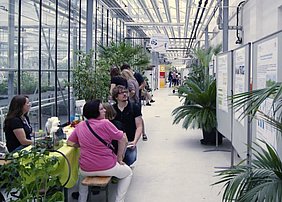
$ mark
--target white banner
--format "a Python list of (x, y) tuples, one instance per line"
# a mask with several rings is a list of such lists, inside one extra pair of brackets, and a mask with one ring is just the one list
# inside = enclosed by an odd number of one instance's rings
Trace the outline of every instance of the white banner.
[(160, 52), (166, 52), (167, 49), (169, 44), (169, 40), (167, 36), (163, 35), (155, 35), (157, 36), (152, 36), (150, 40), (150, 45), (152, 49), (152, 51), (158, 52), (162, 53)]

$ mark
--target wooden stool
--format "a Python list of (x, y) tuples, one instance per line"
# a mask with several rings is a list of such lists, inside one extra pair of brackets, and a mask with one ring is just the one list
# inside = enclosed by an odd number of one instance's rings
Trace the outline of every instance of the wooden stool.
[(105, 191), (106, 195), (106, 202), (108, 202), (108, 186), (111, 181), (112, 176), (88, 176), (84, 178), (81, 183), (82, 183), (82, 185), (88, 186), (89, 191), (88, 194), (88, 200), (91, 201), (91, 191)]

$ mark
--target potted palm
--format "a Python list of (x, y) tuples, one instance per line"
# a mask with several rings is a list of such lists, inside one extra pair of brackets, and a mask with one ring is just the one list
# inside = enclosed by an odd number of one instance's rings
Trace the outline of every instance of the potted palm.
[[(218, 174), (220, 180), (213, 184), (224, 184), (223, 201), (233, 201), (244, 202), (255, 201), (276, 202), (281, 201), (282, 195), (282, 163), (277, 151), (271, 146), (264, 141), (265, 147), (262, 146), (255, 143), (252, 149), (254, 155), (249, 165), (244, 165), (243, 162), (231, 168), (219, 171)], [(269, 124), (278, 130), (281, 134), (282, 130), (281, 117), (281, 97), (282, 87), (281, 83), (276, 83), (269, 87), (235, 95), (230, 99), (233, 99), (233, 108), (238, 109), (244, 107), (244, 111), (242, 117), (249, 115), (254, 118), (258, 115), (264, 119)], [(274, 116), (269, 116), (259, 111), (259, 106), (269, 97), (273, 97)]]
[[(221, 46), (214, 48), (210, 48), (206, 50), (202, 49), (198, 49), (194, 51), (196, 57), (198, 62), (195, 64), (193, 66), (192, 72), (188, 75), (188, 79), (183, 82), (182, 86), (179, 87), (178, 92), (180, 98), (182, 98), (183, 104), (172, 111), (172, 115), (174, 116), (173, 124), (178, 124), (183, 119), (182, 127), (186, 129), (190, 127), (195, 128), (201, 128), (203, 132), (203, 138), (201, 141), (202, 144), (216, 144), (216, 129), (217, 125), (216, 114), (216, 81), (213, 77), (208, 74), (208, 66), (212, 56), (218, 53), (221, 47)], [(219, 135), (218, 142), (220, 145), (222, 142), (222, 137), (223, 136)]]

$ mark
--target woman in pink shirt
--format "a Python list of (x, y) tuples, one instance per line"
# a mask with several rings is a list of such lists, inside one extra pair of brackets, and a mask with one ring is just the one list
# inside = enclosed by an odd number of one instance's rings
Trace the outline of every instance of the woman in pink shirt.
[[(68, 145), (80, 147), (80, 156), (79, 163), (80, 167), (79, 171), (82, 176), (114, 176), (120, 179), (118, 184), (116, 196), (116, 202), (123, 202), (131, 181), (132, 175), (132, 170), (122, 161), (125, 149), (126, 149), (127, 141), (126, 135), (115, 127), (108, 119), (105, 119), (105, 110), (100, 100), (91, 100), (86, 103), (83, 108), (83, 116), (87, 119), (90, 126), (94, 132), (99, 135), (102, 139), (108, 143), (111, 143), (113, 139), (118, 141), (118, 152), (116, 156), (111, 149), (103, 144), (100, 140), (95, 137), (86, 124), (86, 121), (79, 123), (68, 139)], [(80, 182), (79, 187), (79, 201), (82, 202), (87, 201), (88, 187), (84, 186)]]

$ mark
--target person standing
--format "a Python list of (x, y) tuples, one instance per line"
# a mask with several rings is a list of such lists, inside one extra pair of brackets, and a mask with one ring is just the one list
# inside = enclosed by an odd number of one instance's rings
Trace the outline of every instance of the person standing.
[[(133, 72), (133, 71), (130, 66), (131, 65), (125, 64), (123, 64), (120, 69), (121, 69), (122, 72), (125, 68), (126, 69), (130, 70), (133, 74), (139, 85), (139, 104), (140, 110), (141, 112), (142, 105), (141, 103), (142, 91), (145, 87), (146, 85), (146, 81), (145, 81), (143, 76), (139, 73), (137, 72)], [(143, 118), (142, 121), (143, 126), (142, 136), (142, 140), (147, 142), (148, 138), (145, 132), (145, 126)]]
[(112, 93), (112, 89), (116, 86), (118, 85), (122, 85), (126, 87), (124, 88), (128, 88), (128, 84), (126, 79), (121, 76), (120, 69), (117, 67), (113, 66), (111, 69), (110, 74), (111, 78), (110, 93), (110, 94)]
[(172, 84), (172, 79), (173, 79), (172, 75), (172, 71), (169, 71), (168, 78), (169, 84), (169, 88), (171, 88)]
[(129, 93), (129, 99), (131, 103), (140, 104), (139, 89), (139, 85), (135, 78), (130, 70), (126, 69), (124, 69), (121, 74), (123, 78), (125, 78), (127, 80)]
[(136, 146), (142, 134), (142, 116), (141, 111), (139, 106), (135, 104), (128, 101), (128, 95), (129, 93), (127, 89), (126, 89), (122, 86), (118, 85), (113, 89), (112, 94), (113, 98), (116, 102), (113, 106), (115, 110), (117, 113), (115, 119), (116, 120), (120, 121), (123, 125), (124, 131), (125, 132), (129, 142), (128, 141), (128, 146), (126, 150), (125, 155), (124, 161), (127, 165), (131, 165), (136, 161), (137, 157), (137, 148)]
[(8, 112), (6, 117), (4, 121), (4, 129), (6, 140), (6, 145), (9, 152), (17, 151), (18, 150), (22, 149), (27, 146), (32, 144), (31, 136), (32, 130), (29, 119), (28, 114), (29, 111), (31, 106), (28, 96), (21, 95), (17, 95), (12, 98), (12, 99), (10, 103)]
[[(106, 111), (103, 106), (100, 100), (90, 100), (83, 106), (83, 115), (88, 121), (83, 121), (78, 124), (70, 136), (67, 142), (69, 146), (80, 147), (79, 171), (82, 176), (114, 176), (120, 179), (118, 183), (115, 202), (124, 202), (126, 193), (129, 187), (132, 177), (132, 170), (122, 161), (123, 155), (123, 151), (125, 150), (127, 143), (126, 135), (115, 127), (108, 119), (105, 119), (105, 115)], [(117, 155), (107, 146), (102, 143), (91, 131), (89, 127), (109, 145), (113, 140), (117, 140), (119, 145)], [(80, 182), (79, 187), (79, 202), (87, 202), (88, 186), (84, 186)]]

